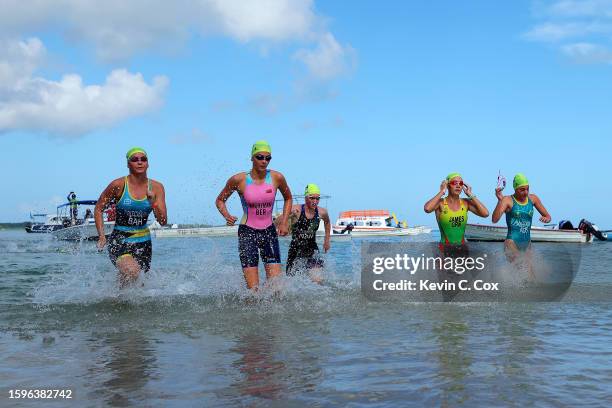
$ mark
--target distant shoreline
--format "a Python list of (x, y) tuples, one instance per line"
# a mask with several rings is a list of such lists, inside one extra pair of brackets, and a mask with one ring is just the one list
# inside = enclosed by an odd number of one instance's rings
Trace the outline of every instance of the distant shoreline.
[(20, 222), (18, 223), (0, 223), (0, 230), (11, 229), (22, 229), (26, 227), (27, 222)]
[[(15, 222), (13, 223), (0, 223), (0, 230), (6, 230), (23, 229), (30, 223), (28, 222)], [(178, 224), (179, 228), (190, 228), (207, 227), (211, 227), (211, 225), (207, 224)]]

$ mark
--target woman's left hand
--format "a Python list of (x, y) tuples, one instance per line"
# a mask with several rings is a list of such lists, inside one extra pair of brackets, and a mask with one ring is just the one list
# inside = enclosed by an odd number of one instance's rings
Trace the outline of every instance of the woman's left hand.
[(473, 195), (472, 188), (471, 186), (464, 182), (463, 191), (464, 189), (465, 194), (469, 197), (471, 197)]
[(287, 221), (283, 220), (282, 219), (277, 228), (277, 232), (279, 236), (284, 236), (288, 235), (288, 225)]

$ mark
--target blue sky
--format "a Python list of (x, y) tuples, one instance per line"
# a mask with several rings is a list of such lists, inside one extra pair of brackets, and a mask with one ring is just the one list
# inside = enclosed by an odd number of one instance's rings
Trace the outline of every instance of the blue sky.
[[(165, 183), (170, 222), (223, 223), (214, 206), (214, 199), (230, 174), (250, 168), (249, 147), (256, 139), (267, 139), (274, 149), (271, 167), (284, 173), (293, 191), (300, 194), (307, 183), (314, 182), (334, 198), (328, 202), (334, 220), (339, 210), (388, 207), (411, 224), (435, 224), (433, 216), (422, 213), (423, 203), (437, 192), (440, 180), (450, 171), (460, 171), (491, 211), (495, 204), (494, 191), (498, 169), (509, 179), (517, 172), (524, 172), (555, 220), (587, 218), (603, 227), (612, 227), (608, 210), (612, 117), (612, 0), (485, 2), (326, 2), (273, 0), (250, 2), (206, 0), (171, 3), (137, 1), (124, 3), (63, 0), (52, 7), (32, 1), (11, 2), (0, 20), (0, 140), (3, 199), (0, 203), (0, 222), (25, 221), (30, 210), (52, 210), (72, 189), (82, 198), (96, 198), (109, 181), (126, 173), (124, 154), (131, 146), (142, 145), (150, 154), (150, 176)], [(241, 215), (236, 197), (230, 202), (234, 215)]]

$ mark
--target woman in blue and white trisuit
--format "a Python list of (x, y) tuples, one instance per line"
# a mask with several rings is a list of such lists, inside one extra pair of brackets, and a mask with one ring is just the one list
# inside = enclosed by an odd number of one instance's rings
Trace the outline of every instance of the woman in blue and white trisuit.
[(529, 183), (524, 174), (520, 173), (514, 177), (513, 186), (515, 191), (513, 195), (505, 196), (502, 193), (502, 189), (498, 187), (495, 191), (498, 202), (492, 216), (493, 223), (497, 223), (505, 212), (507, 225), (507, 234), (505, 242), (505, 249), (509, 260), (513, 261), (521, 252), (525, 252), (529, 250), (531, 240), (530, 233), (534, 211), (534, 207), (542, 216), (538, 219), (545, 224), (551, 221), (551, 217), (538, 196), (529, 193)]
[(167, 213), (164, 188), (161, 183), (147, 177), (148, 159), (146, 152), (141, 148), (131, 148), (126, 155), (130, 175), (113, 180), (102, 193), (97, 202), (94, 213), (96, 225), (99, 237), (97, 247), (101, 250), (107, 242), (104, 232), (103, 218), (102, 213), (106, 207), (115, 204), (116, 212), (116, 217), (114, 229), (110, 236), (108, 244), (109, 256), (112, 263), (119, 269), (119, 280), (122, 287), (136, 280), (141, 271), (147, 272), (150, 267), (152, 252), (151, 236), (146, 224), (150, 213), (153, 212), (158, 222), (162, 225), (167, 224)]

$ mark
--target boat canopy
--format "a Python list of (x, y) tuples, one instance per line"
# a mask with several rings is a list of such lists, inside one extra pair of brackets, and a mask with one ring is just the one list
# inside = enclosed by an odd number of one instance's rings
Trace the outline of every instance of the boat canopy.
[(81, 205), (95, 205), (97, 202), (97, 200), (81, 200), (73, 203), (70, 203), (70, 202), (57, 206), (57, 209), (59, 209), (63, 207), (71, 206), (72, 204)]
[(339, 218), (367, 217), (383, 217), (387, 218), (391, 216), (388, 210), (351, 210), (349, 211), (344, 211), (340, 213)]

